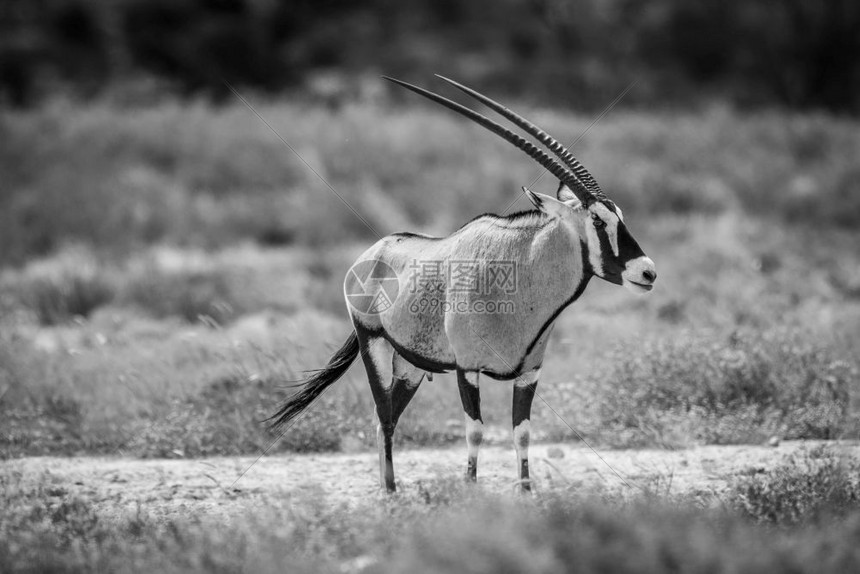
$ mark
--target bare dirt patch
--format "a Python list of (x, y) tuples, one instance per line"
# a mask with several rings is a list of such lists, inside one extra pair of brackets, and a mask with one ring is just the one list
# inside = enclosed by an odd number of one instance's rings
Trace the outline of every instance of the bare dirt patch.
[[(21, 485), (34, 484), (51, 485), (58, 496), (80, 495), (95, 505), (99, 515), (121, 517), (144, 509), (150, 514), (167, 518), (191, 515), (230, 516), (267, 503), (272, 497), (314, 497), (332, 504), (355, 505), (381, 495), (378, 486), (376, 453), (283, 455), (266, 457), (226, 457), (185, 460), (145, 460), (122, 458), (77, 457), (73, 458), (35, 457), (0, 462), (0, 473), (17, 477)], [(536, 489), (567, 488), (578, 490), (651, 491), (660, 494), (719, 493), (738, 475), (766, 472), (792, 454), (826, 444), (840, 454), (860, 459), (860, 442), (804, 441), (783, 443), (778, 446), (706, 446), (680, 450), (600, 450), (601, 459), (586, 446), (566, 444), (539, 444), (532, 447), (531, 466)], [(456, 477), (462, 473), (465, 461), (465, 448), (406, 450), (395, 453), (395, 464), (401, 496), (421, 493), (422, 483), (442, 477)], [(512, 448), (490, 446), (481, 450), (478, 487), (497, 492), (514, 491), (515, 459)], [(613, 470), (626, 480), (629, 488)]]

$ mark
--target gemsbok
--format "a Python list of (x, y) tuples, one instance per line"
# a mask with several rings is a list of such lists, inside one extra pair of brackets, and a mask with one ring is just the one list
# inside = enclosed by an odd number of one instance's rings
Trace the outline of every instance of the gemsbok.
[(512, 427), (522, 489), (530, 490), (528, 459), (530, 413), (549, 337), (558, 315), (581, 296), (592, 276), (644, 293), (651, 290), (656, 279), (655, 265), (629, 232), (620, 209), (604, 195), (594, 178), (556, 139), (507, 108), (469, 88), (441, 76), (443, 80), (492, 109), (537, 140), (562, 161), (555, 160), (536, 145), (481, 114), (425, 89), (391, 78), (384, 78), (438, 103), (487, 128), (528, 155), (560, 181), (556, 198), (522, 188), (536, 209), (503, 216), (487, 214), (475, 218), (445, 238), (411, 233), (396, 233), (383, 238), (363, 253), (347, 274), (344, 286), (353, 331), (325, 367), (309, 377), (270, 419), (276, 428), (291, 421), (344, 374), (359, 354), (363, 359), (376, 408), (381, 484), (389, 491), (396, 491), (392, 457), (392, 437), (399, 418), (424, 379), (432, 380), (432, 374), (455, 371), (465, 417), (465, 431), (468, 450), (466, 480), (476, 481), (478, 452), (483, 436), (478, 377), (513, 382)]

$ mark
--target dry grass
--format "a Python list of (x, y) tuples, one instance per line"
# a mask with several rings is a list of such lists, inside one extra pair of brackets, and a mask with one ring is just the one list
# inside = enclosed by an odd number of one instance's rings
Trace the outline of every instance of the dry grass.
[(753, 469), (751, 475), (739, 478), (725, 500), (726, 504), (747, 518), (759, 523), (784, 526), (816, 522), (821, 523), (852, 514), (860, 507), (860, 483), (858, 478), (859, 462), (852, 459), (844, 460), (826, 448), (816, 448), (789, 458), (781, 466), (762, 474)]
[[(330, 246), (355, 239), (367, 241), (375, 236), (240, 102), (221, 107), (167, 101), (153, 108), (123, 108), (103, 103), (80, 105), (59, 102), (28, 113), (1, 116), (0, 168), (5, 176), (0, 202), (0, 263), (19, 263), (57, 249), (69, 241), (83, 243), (112, 254), (126, 254), (140, 246), (163, 242), (207, 248), (248, 240), (268, 244)], [(577, 148), (578, 154), (634, 222), (654, 213), (716, 214), (744, 209), (755, 215), (801, 226), (854, 228), (860, 220), (859, 181), (855, 159), (860, 153), (860, 138), (854, 123), (821, 115), (743, 114), (715, 106), (704, 113), (645, 114), (617, 111), (600, 123)], [(254, 102), (259, 112), (380, 235), (409, 228), (445, 234), (475, 214), (500, 209), (514, 198), (520, 185), (533, 181), (540, 171), (504, 143), (441, 110), (398, 108), (387, 102), (348, 105), (333, 111), (298, 103)], [(524, 110), (567, 142), (583, 131), (592, 119), (537, 110)], [(554, 183), (543, 177), (537, 190), (552, 191)]]
[[(348, 333), (340, 281), (352, 260), (375, 236), (241, 104), (215, 105), (166, 101), (152, 108), (123, 108), (103, 103), (81, 105), (58, 102), (23, 114), (0, 116), (4, 137), (0, 142), (0, 263), (0, 455), (119, 451), (148, 457), (253, 452), (273, 440), (260, 423), (287, 392), (279, 386), (320, 365)], [(615, 112), (592, 130), (576, 152), (623, 208), (631, 228), (660, 269), (659, 287), (645, 299), (596, 281), (575, 308), (562, 315), (554, 331), (540, 392), (564, 418), (593, 440), (615, 445), (756, 441), (771, 433), (794, 437), (855, 437), (856, 364), (850, 362), (860, 338), (860, 260), (857, 245), (857, 157), (860, 133), (852, 123), (816, 115), (744, 114), (716, 106), (699, 115)], [(254, 101), (259, 111), (380, 234), (405, 229), (446, 234), (477, 213), (503, 209), (540, 172), (507, 145), (441, 111), (369, 103), (328, 110), (292, 102)], [(372, 443), (373, 409), (361, 369), (356, 367), (275, 449), (317, 450)], [(434, 445), (458, 439), (462, 414), (452, 378), (439, 377), (423, 387), (398, 428), (401, 441)], [(591, 119), (539, 110), (522, 110), (568, 141), (590, 124)], [(510, 390), (485, 384), (485, 419), (507, 427)], [(538, 401), (534, 420), (537, 436), (572, 437), (568, 427)], [(536, 188), (551, 193), (555, 185), (544, 176)]]
[(664, 496), (583, 496), (552, 490), (521, 499), (483, 493), (456, 480), (439, 479), (422, 484), (415, 492), (361, 502), (350, 508), (311, 497), (265, 498), (257, 508), (230, 518), (192, 514), (179, 519), (165, 519), (147, 511), (147, 505), (101, 515), (84, 495), (71, 495), (64, 485), (48, 480), (41, 484), (25, 483), (19, 476), (1, 476), (0, 567), (5, 572), (151, 571), (180, 572), (240, 571), (281, 572), (287, 564), (291, 571), (308, 572), (668, 572), (843, 572), (856, 570), (860, 562), (855, 546), (860, 527), (855, 470), (842, 467), (830, 452), (811, 452), (772, 473), (743, 479), (720, 501), (714, 498), (697, 503)]
[(808, 341), (802, 332), (769, 332), (763, 335), (747, 330), (718, 338), (689, 334), (671, 339), (646, 343), (634, 353), (618, 348), (606, 358), (612, 366), (596, 384), (599, 424), (608, 440), (627, 446), (639, 444), (673, 446), (695, 443), (762, 443), (772, 436), (789, 439), (806, 438), (831, 439), (857, 436), (860, 431), (860, 418), (851, 406), (851, 397), (859, 395), (858, 373), (849, 363), (836, 359), (825, 349)]

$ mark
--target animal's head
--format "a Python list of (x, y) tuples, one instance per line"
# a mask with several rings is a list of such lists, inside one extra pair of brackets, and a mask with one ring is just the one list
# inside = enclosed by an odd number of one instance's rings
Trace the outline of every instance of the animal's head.
[(523, 189), (537, 208), (551, 216), (560, 218), (586, 245), (593, 274), (611, 282), (625, 286), (637, 292), (650, 291), (656, 278), (654, 262), (645, 255), (626, 227), (621, 210), (604, 194), (592, 176), (572, 154), (555, 139), (532, 123), (495, 101), (452, 80), (439, 77), (492, 109), (535, 138), (562, 161), (556, 161), (533, 143), (484, 116), (455, 102), (419, 87), (391, 78), (385, 78), (457, 112), (498, 135), (524, 152), (554, 175), (560, 182), (557, 198)]
[(564, 227), (585, 244), (590, 265), (594, 274), (612, 283), (625, 286), (635, 292), (646, 292), (651, 290), (656, 279), (655, 264), (644, 253), (625, 225), (622, 210), (607, 198), (592, 198), (590, 204), (581, 201), (567, 185), (561, 182), (556, 198), (523, 188), (528, 197), (537, 208), (551, 217), (559, 219)]

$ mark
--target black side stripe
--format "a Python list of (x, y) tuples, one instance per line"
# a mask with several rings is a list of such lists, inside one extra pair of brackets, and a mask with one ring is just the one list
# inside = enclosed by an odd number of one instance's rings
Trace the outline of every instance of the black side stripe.
[[(593, 275), (593, 270), (588, 259), (588, 249), (586, 244), (581, 240), (581, 247), (583, 275), (573, 294), (560, 305), (538, 331), (514, 369), (508, 372), (499, 372), (484, 370), (479, 372), (497, 380), (511, 380), (517, 378), (523, 374), (522, 370), (526, 359), (542, 336), (564, 310), (581, 296)], [(373, 329), (357, 325), (355, 326), (370, 335), (383, 337), (391, 344), (395, 351), (415, 367), (431, 373), (445, 373), (454, 370), (459, 366), (454, 363), (448, 363), (428, 358), (407, 349), (395, 340), (383, 328)]]

